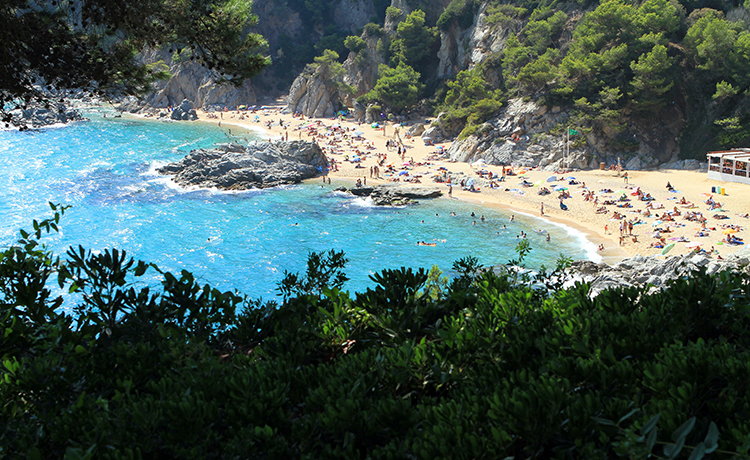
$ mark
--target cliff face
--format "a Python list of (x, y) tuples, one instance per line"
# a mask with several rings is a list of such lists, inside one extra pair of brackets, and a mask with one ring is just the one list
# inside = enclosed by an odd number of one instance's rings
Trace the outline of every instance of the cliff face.
[[(552, 171), (569, 168), (598, 168), (600, 163), (615, 164), (619, 158), (626, 169), (637, 170), (677, 161), (679, 149), (676, 139), (685, 122), (678, 112), (666, 118), (664, 123), (635, 125), (629, 129), (639, 142), (639, 148), (634, 151), (615, 150), (610, 147), (621, 134), (609, 129), (605, 125), (586, 133), (580, 132), (569, 137), (570, 149), (566, 148), (566, 130), (570, 112), (559, 107), (548, 108), (520, 98), (509, 100), (499, 115), (483, 124), (475, 134), (454, 142), (447, 153), (453, 160), (464, 161), (485, 160), (488, 164), (542, 167)], [(438, 128), (433, 128), (431, 135), (438, 138), (449, 138)], [(696, 162), (678, 165), (690, 169), (700, 167)]]
[(148, 111), (156, 109), (179, 106), (185, 98), (190, 101), (194, 107), (198, 108), (219, 110), (225, 107), (235, 107), (239, 105), (255, 105), (257, 98), (255, 89), (249, 80), (239, 87), (231, 84), (218, 84), (214, 74), (198, 64), (189, 61), (175, 62), (167, 51), (150, 50), (144, 54), (144, 61), (149, 62), (163, 61), (173, 75), (171, 79), (156, 83), (154, 91), (145, 98), (136, 102), (130, 101), (120, 109), (131, 112)]
[(286, 99), (287, 104), (286, 110), (290, 112), (300, 112), (309, 117), (324, 118), (329, 118), (334, 116), (337, 111), (347, 108), (344, 104), (337, 88), (325, 79), (310, 75), (302, 74), (296, 78), (290, 89), (289, 94)]
[[(471, 68), (480, 63), (493, 54), (500, 53), (505, 47), (505, 42), (510, 35), (519, 32), (523, 25), (516, 21), (495, 25), (488, 24), (486, 13), (489, 2), (485, 1), (479, 8), (470, 27), (463, 30), (456, 24), (452, 24), (448, 31), (441, 31), (440, 38), (441, 45), (438, 54), (440, 61), (438, 72), (438, 77), (448, 79), (456, 76), (460, 71)], [(499, 82), (499, 77), (490, 84)]]

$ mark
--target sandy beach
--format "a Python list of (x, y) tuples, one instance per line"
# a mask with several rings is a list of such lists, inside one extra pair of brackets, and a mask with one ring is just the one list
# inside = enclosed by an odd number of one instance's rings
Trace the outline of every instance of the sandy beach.
[[(558, 173), (534, 169), (515, 168), (512, 175), (503, 175), (503, 166), (451, 162), (440, 159), (440, 153), (451, 144), (426, 145), (420, 138), (409, 138), (404, 135), (409, 125), (399, 128), (400, 132), (389, 122), (384, 130), (347, 119), (304, 119), (281, 113), (281, 102), (264, 110), (215, 113), (198, 112), (200, 120), (219, 124), (230, 132), (233, 127), (258, 130), (271, 139), (279, 139), (316, 141), (336, 166), (328, 175), (333, 185), (337, 180), (348, 187), (359, 178), (369, 185), (390, 182), (415, 182), (442, 187), (445, 199), (455, 200), (458, 211), (461, 202), (469, 201), (555, 221), (582, 231), (592, 243), (603, 248), (599, 252), (604, 262), (611, 264), (632, 255), (661, 256), (666, 246), (669, 256), (704, 250), (710, 257), (723, 257), (739, 249), (741, 244), (727, 242), (727, 237), (747, 241), (750, 207), (750, 185), (709, 180), (705, 171), (660, 170), (648, 171), (585, 170)], [(387, 147), (388, 140), (395, 144), (399, 139), (404, 147), (403, 158), (399, 157), (395, 147)], [(438, 181), (447, 176), (454, 178), (450, 197), (448, 183)], [(379, 164), (380, 178), (371, 175), (371, 169)], [(466, 190), (473, 180), (475, 191)], [(711, 190), (725, 189), (724, 196)], [(550, 193), (543, 195), (545, 187)], [(567, 209), (561, 209), (561, 201)]]

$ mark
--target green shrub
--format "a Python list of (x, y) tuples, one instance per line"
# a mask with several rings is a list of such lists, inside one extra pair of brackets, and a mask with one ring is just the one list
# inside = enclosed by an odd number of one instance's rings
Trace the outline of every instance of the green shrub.
[(383, 28), (377, 24), (373, 23), (368, 23), (363, 27), (363, 32), (365, 36), (374, 37), (381, 37), (384, 32)]
[(355, 36), (349, 36), (344, 40), (344, 44), (351, 52), (358, 53), (367, 47), (367, 43), (362, 38)]
[(386, 17), (389, 19), (393, 20), (401, 17), (403, 13), (401, 9), (391, 6), (390, 6), (386, 8)]

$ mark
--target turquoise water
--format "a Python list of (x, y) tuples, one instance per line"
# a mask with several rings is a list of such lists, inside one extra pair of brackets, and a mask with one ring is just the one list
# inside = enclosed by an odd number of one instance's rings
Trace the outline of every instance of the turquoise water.
[[(254, 298), (275, 296), (276, 285), (286, 271), (303, 272), (309, 251), (344, 250), (349, 260), (347, 289), (358, 291), (373, 284), (367, 276), (385, 268), (438, 266), (448, 273), (454, 260), (471, 255), (486, 265), (503, 263), (514, 257), (518, 232), (527, 232), (533, 249), (527, 261), (529, 267), (551, 266), (561, 252), (574, 258), (590, 258), (593, 247), (576, 231), (520, 214), (510, 223), (508, 213), (447, 199), (428, 200), (409, 208), (380, 208), (317, 183), (238, 193), (181, 189), (154, 171), (159, 165), (182, 158), (189, 150), (228, 141), (226, 132), (214, 125), (197, 123), (169, 123), (146, 120), (101, 118), (93, 112), (90, 122), (29, 132), (0, 131), (0, 244), (6, 246), (17, 239), (19, 228), (29, 228), (32, 220), (51, 216), (47, 202), (71, 205), (61, 223), (62, 232), (45, 240), (60, 255), (71, 245), (80, 245), (97, 252), (109, 247), (126, 250), (129, 255), (174, 272), (187, 268), (202, 281), (223, 290), (235, 289)], [(551, 233), (551, 243), (545, 242), (545, 235), (532, 231), (544, 227)], [(419, 240), (439, 242), (436, 247), (416, 246)]]

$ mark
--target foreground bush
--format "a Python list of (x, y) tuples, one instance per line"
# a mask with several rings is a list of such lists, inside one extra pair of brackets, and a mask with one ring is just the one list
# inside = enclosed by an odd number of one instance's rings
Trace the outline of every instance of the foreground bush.
[[(750, 323), (747, 279), (743, 275), (695, 273), (655, 295), (636, 289), (610, 290), (590, 300), (585, 284), (548, 294), (517, 283), (512, 277), (481, 271), (468, 259), (454, 265), (459, 274), (448, 286), (421, 270), (385, 270), (372, 276), (374, 286), (361, 293), (342, 292), (344, 257), (341, 253), (311, 254), (305, 275), (288, 274), (280, 283), (281, 303), (254, 301), (198, 285), (189, 273), (165, 274), (159, 292), (134, 287), (137, 277), (154, 268), (114, 250), (95, 255), (78, 248), (61, 261), (37, 243), (44, 232), (55, 228), (62, 210), (57, 209), (54, 219), (33, 224), (36, 230), (2, 253), (0, 276), (2, 378), (0, 384), (0, 458), (569, 458), (694, 458), (746, 458), (750, 441)], [(67, 294), (55, 298), (49, 289), (54, 276)]]

